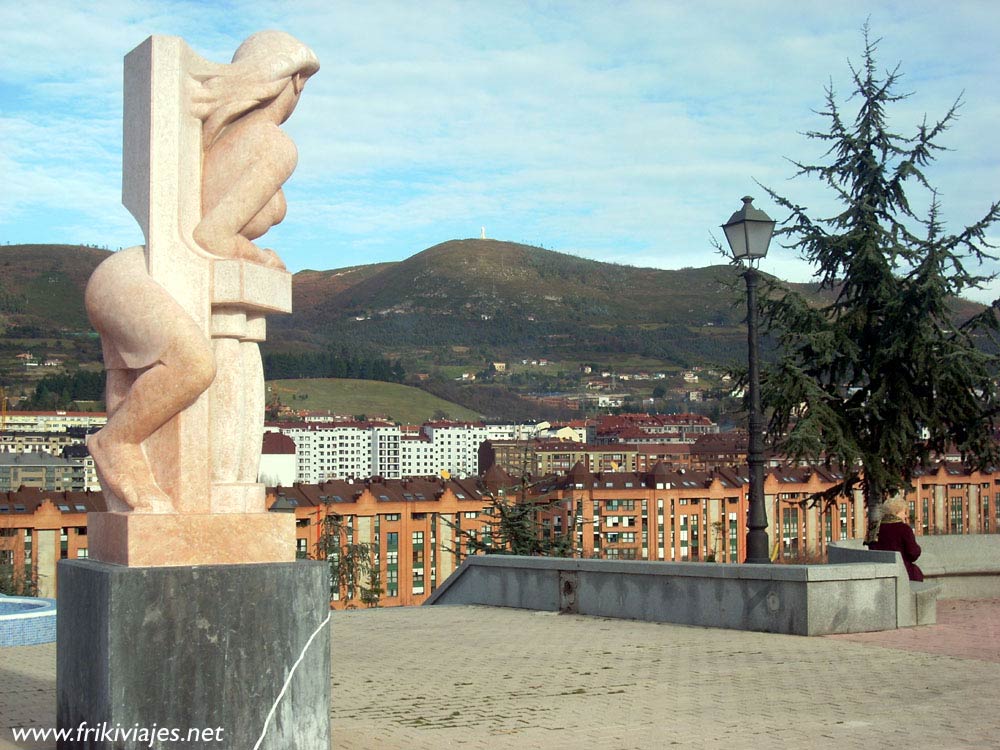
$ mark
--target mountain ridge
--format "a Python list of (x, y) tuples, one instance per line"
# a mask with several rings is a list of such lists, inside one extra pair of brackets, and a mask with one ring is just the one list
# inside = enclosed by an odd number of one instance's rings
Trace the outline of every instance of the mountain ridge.
[[(466, 239), (442, 242), (400, 261), (359, 265), (323, 271), (307, 269), (293, 275), (293, 314), (268, 318), (271, 331), (265, 351), (354, 349), (407, 360), (408, 368), (538, 357), (571, 361), (612, 361), (639, 357), (680, 366), (739, 363), (745, 357), (744, 294), (739, 268), (731, 265), (669, 270), (606, 263), (532, 246), (498, 240)], [(111, 253), (96, 248), (66, 245), (0, 245), (0, 327), (33, 326), (42, 330), (90, 330), (83, 307), (83, 290), (93, 268)], [(983, 306), (958, 299), (955, 317), (966, 318)], [(814, 284), (786, 284), (817, 298)]]

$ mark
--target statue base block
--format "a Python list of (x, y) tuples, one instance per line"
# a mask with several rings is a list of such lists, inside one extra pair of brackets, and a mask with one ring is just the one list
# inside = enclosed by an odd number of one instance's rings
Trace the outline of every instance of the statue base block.
[(167, 514), (106, 512), (88, 514), (88, 554), (91, 559), (120, 565), (146, 567), (192, 565), (218, 565), (290, 562), (295, 560), (295, 519), (293, 514), (263, 512), (259, 513)]
[(129, 568), (88, 560), (62, 560), (58, 566), (57, 679), (58, 728), (75, 731), (70, 740), (59, 741), (59, 749), (116, 750), (158, 747), (212, 748), (254, 748), (262, 737), (259, 750), (328, 750), (330, 746), (330, 657), (328, 564), (317, 560), (278, 564)]

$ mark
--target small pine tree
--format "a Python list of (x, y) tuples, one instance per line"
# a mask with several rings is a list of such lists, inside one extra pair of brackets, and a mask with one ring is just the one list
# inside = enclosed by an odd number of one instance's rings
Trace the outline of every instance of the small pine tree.
[(477, 534), (469, 530), (459, 528), (450, 522), (445, 520), (458, 534), (455, 551), (460, 551), (462, 541), (468, 554), (497, 554), (556, 557), (571, 557), (575, 550), (572, 534), (568, 533), (556, 533), (546, 528), (540, 521), (540, 514), (552, 508), (556, 503), (536, 504), (529, 499), (530, 482), (528, 471), (528, 457), (526, 449), (519, 484), (492, 491), (481, 480), (479, 486), (480, 493), (489, 499), (490, 505), (485, 512), (489, 519), (481, 533)]
[(549, 534), (539, 520), (540, 514), (552, 505), (539, 506), (529, 501), (520, 501), (513, 495), (499, 493), (490, 497), (488, 529), (479, 535), (474, 535), (465, 530), (460, 531), (469, 554), (499, 554), (532, 556), (565, 557), (573, 556), (574, 548), (571, 534)]
[(39, 593), (37, 578), (29, 565), (20, 570), (12, 564), (0, 565), (0, 594), (12, 596), (37, 597)]
[(383, 592), (375, 546), (365, 542), (354, 542), (353, 528), (343, 521), (343, 517), (333, 512), (327, 503), (316, 548), (317, 558), (329, 560), (331, 595), (335, 595), (349, 607), (355, 598), (367, 607), (377, 607)]
[[(830, 130), (806, 134), (828, 145), (825, 164), (811, 165), (796, 162), (798, 176), (814, 177), (830, 189), (843, 209), (831, 218), (813, 219), (805, 208), (769, 189), (770, 196), (792, 214), (778, 234), (792, 239), (790, 245), (815, 266), (820, 287), (832, 293), (833, 301), (817, 308), (795, 292), (775, 293), (761, 303), (765, 326), (781, 344), (780, 360), (762, 378), (762, 401), (771, 411), (769, 435), (792, 458), (827, 459), (849, 468), (842, 488), (845, 493), (860, 482), (868, 509), (870, 539), (878, 532), (877, 507), (884, 499), (909, 485), (914, 467), (954, 444), (970, 462), (984, 466), (998, 459), (992, 431), (999, 401), (995, 381), (999, 360), (976, 345), (979, 332), (997, 332), (997, 304), (958, 326), (951, 305), (956, 297), (992, 279), (972, 270), (991, 257), (985, 231), (1000, 218), (1000, 203), (993, 203), (981, 220), (951, 235), (942, 226), (938, 196), (923, 173), (941, 149), (939, 138), (957, 116), (959, 99), (936, 124), (921, 123), (908, 138), (889, 130), (888, 109), (906, 96), (895, 93), (900, 77), (899, 68), (879, 74), (875, 57), (878, 40), (872, 41), (865, 26), (862, 66), (851, 68), (857, 111), (852, 123), (844, 117), (831, 84), (822, 111)], [(922, 217), (911, 202), (913, 189), (925, 189), (928, 208)]]

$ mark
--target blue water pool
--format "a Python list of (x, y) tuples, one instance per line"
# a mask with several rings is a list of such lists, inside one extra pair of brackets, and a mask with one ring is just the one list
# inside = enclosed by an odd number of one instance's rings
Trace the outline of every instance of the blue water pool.
[(13, 597), (0, 595), (0, 647), (32, 645), (56, 641), (56, 601), (52, 599), (28, 597)]

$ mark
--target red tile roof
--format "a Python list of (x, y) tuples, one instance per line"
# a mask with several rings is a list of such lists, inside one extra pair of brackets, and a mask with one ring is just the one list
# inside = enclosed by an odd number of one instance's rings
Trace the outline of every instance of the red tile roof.
[(294, 455), (296, 452), (296, 446), (293, 440), (286, 435), (276, 432), (265, 432), (263, 436), (262, 450), (262, 454), (273, 455)]

